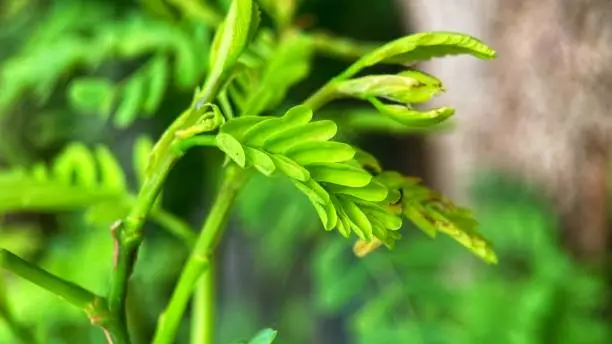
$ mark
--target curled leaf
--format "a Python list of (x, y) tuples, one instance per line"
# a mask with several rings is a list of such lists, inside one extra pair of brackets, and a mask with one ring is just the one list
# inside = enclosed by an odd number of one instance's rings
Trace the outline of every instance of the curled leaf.
[(449, 118), (454, 114), (455, 110), (449, 107), (443, 107), (435, 109), (423, 111), (419, 111), (405, 105), (387, 104), (383, 103), (374, 97), (367, 100), (369, 100), (382, 114), (386, 115), (400, 123), (409, 126), (414, 126), (418, 127), (435, 125)]
[(371, 97), (383, 98), (392, 101), (403, 103), (423, 103), (442, 93), (444, 89), (440, 81), (430, 76), (420, 75), (420, 72), (414, 71), (410, 71), (396, 75), (370, 75), (341, 82), (336, 86), (338, 91), (345, 95), (366, 100)]

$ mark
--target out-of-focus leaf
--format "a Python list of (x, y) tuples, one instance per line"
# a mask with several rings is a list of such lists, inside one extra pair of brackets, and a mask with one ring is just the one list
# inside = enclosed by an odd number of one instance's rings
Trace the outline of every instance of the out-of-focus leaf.
[(222, 24), (219, 26), (214, 38), (210, 54), (209, 67), (212, 75), (220, 75), (233, 67), (245, 48), (251, 35), (256, 31), (259, 18), (259, 12), (252, 0), (234, 0), (226, 17)]
[(69, 99), (72, 105), (79, 111), (98, 112), (105, 117), (110, 113), (114, 100), (115, 94), (113, 85), (108, 80), (97, 78), (83, 78), (74, 82), (70, 88)]

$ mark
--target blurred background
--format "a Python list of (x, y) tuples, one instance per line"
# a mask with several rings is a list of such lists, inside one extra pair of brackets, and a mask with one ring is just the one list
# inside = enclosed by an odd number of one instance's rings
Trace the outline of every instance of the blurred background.
[[(434, 102), (458, 108), (452, 125), (435, 132), (405, 132), (388, 129), (346, 131), (344, 135), (379, 157), (384, 167), (423, 178), (426, 184), (475, 210), (481, 231), (494, 243), (500, 262), (496, 267), (486, 265), (446, 237), (433, 240), (406, 224), (405, 236), (393, 251), (382, 249), (360, 260), (352, 254), (351, 244), (336, 233), (325, 233), (308, 201), (282, 180), (255, 177), (242, 193), (218, 255), (216, 343), (228, 343), (248, 337), (264, 326), (279, 330), (278, 343), (442, 343), (591, 344), (612, 342), (610, 239), (610, 151), (612, 135), (612, 3), (605, 0), (492, 1), (488, 0), (301, 0), (296, 21), (308, 31), (333, 34), (367, 42), (384, 42), (412, 32), (435, 30), (464, 32), (479, 37), (498, 51), (498, 59), (485, 62), (466, 57), (447, 58), (425, 63), (421, 67), (442, 79), (448, 91)], [(212, 30), (205, 16), (160, 12), (162, 1), (75, 1), (15, 0), (1, 3), (0, 60), (0, 174), (55, 159), (70, 142), (109, 146), (126, 172), (130, 190), (137, 191), (138, 167), (133, 168), (133, 146), (145, 135), (155, 140), (190, 101), (194, 87), (202, 82)], [(196, 149), (175, 167), (163, 192), (163, 206), (169, 212), (148, 224), (128, 300), (135, 343), (149, 343), (159, 312), (163, 309), (188, 251), (180, 241), (158, 228), (172, 221), (198, 228), (208, 209), (222, 156), (213, 150)], [(15, 211), (8, 206), (11, 194), (27, 192), (0, 182), (0, 246), (101, 294), (108, 289), (112, 250), (108, 227), (119, 210)], [(103, 335), (80, 311), (26, 281), (3, 272), (0, 282), (0, 343), (21, 343), (15, 329), (32, 334), (38, 343), (104, 343)], [(350, 60), (317, 54), (311, 76), (290, 91), (286, 105), (296, 104), (346, 67)], [(101, 116), (95, 110), (106, 103), (88, 98), (84, 85), (123, 90), (114, 116)], [(372, 113), (367, 104), (344, 102), (328, 107), (322, 115)], [(161, 100), (138, 103), (146, 87), (162, 80)], [(186, 317), (177, 343), (187, 343), (190, 317)], [(222, 12), (229, 1), (207, 1)]]

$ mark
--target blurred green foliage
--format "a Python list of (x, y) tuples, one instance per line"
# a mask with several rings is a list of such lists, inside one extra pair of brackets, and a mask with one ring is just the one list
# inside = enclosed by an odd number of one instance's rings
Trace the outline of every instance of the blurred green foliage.
[[(293, 308), (283, 316), (298, 319), (342, 319), (338, 331), (351, 343), (603, 343), (612, 340), (612, 332), (600, 315), (606, 296), (606, 283), (602, 276), (575, 261), (559, 245), (559, 230), (555, 215), (539, 192), (512, 178), (491, 174), (478, 177), (472, 190), (482, 231), (494, 241), (501, 264), (493, 268), (478, 264), (449, 242), (435, 241), (417, 235), (398, 242), (398, 248), (389, 252), (376, 252), (362, 259), (356, 258), (341, 238), (315, 236), (316, 232), (306, 229), (315, 227), (315, 214), (288, 217), (284, 222), (279, 217), (270, 222), (258, 215), (263, 213), (294, 214), (302, 200), (276, 184), (266, 183), (267, 179), (254, 180), (249, 187), (259, 189), (240, 204), (240, 216), (252, 231), (248, 234), (256, 244), (257, 270), (266, 276), (265, 280), (292, 280), (283, 276), (305, 274), (312, 277), (308, 295), (304, 295), (303, 279), (294, 280), (294, 285), (283, 285), (283, 299), (303, 298), (311, 302), (302, 303), (305, 308)], [(282, 335), (281, 342), (301, 342), (299, 337), (291, 337), (290, 324), (277, 327)], [(273, 196), (256, 199), (255, 194)], [(300, 260), (313, 262), (300, 266)], [(273, 258), (283, 256), (282, 262)]]

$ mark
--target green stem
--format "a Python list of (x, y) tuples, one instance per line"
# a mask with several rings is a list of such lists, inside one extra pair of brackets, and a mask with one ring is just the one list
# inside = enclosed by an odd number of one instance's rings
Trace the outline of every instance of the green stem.
[(322, 107), (326, 104), (335, 99), (339, 97), (336, 88), (336, 84), (339, 80), (332, 79), (308, 98), (308, 99), (304, 101), (303, 105), (310, 107), (314, 111)]
[(174, 134), (179, 130), (183, 130), (195, 124), (199, 118), (198, 111), (193, 110), (196, 104), (204, 104), (210, 102), (215, 98), (222, 83), (222, 73), (212, 73), (207, 80), (199, 98), (171, 124), (154, 147), (147, 176), (140, 190), (134, 205), (126, 218), (118, 223), (112, 230), (115, 243), (114, 272), (112, 278), (111, 288), (108, 299), (110, 310), (123, 328), (127, 333), (126, 310), (126, 298), (129, 278), (131, 275), (136, 261), (137, 253), (143, 238), (142, 228), (143, 224), (163, 186), (169, 172), (174, 165), (185, 152), (176, 146), (181, 142)]
[(211, 261), (208, 269), (197, 282), (195, 294), (192, 303), (191, 339), (190, 344), (213, 344), (214, 314), (215, 305), (214, 301), (215, 287), (215, 272), (214, 265)]
[(184, 242), (188, 246), (186, 247), (191, 247), (197, 238), (197, 236), (190, 226), (181, 219), (166, 211), (162, 209), (153, 209), (150, 213), (151, 220), (155, 222), (172, 234)]
[(246, 180), (248, 175), (245, 171), (232, 164), (225, 170), (222, 185), (194, 248), (183, 269), (180, 277), (165, 311), (161, 314), (153, 341), (154, 344), (165, 344), (172, 343), (183, 316), (186, 307), (190, 299), (196, 283), (203, 273), (207, 272), (211, 266), (211, 257), (223, 232), (225, 225), (239, 190)]
[(342, 37), (334, 36), (318, 32), (320, 33), (314, 33), (310, 35), (316, 50), (320, 54), (342, 59), (347, 60), (356, 60), (377, 48), (378, 44), (363, 43)]
[(184, 140), (180, 142), (179, 147), (182, 150), (186, 151), (191, 148), (197, 146), (216, 146), (216, 136), (212, 135), (197, 135), (199, 136), (194, 136)]
[(0, 266), (5, 269), (41, 287), (65, 300), (75, 306), (81, 309), (86, 313), (93, 324), (102, 327), (109, 343), (114, 344), (125, 344), (129, 343), (127, 331), (124, 331), (122, 327), (118, 325), (117, 319), (113, 318), (108, 309), (107, 304), (105, 299), (71, 282), (67, 281), (44, 270), (26, 261), (6, 250), (0, 250)]

